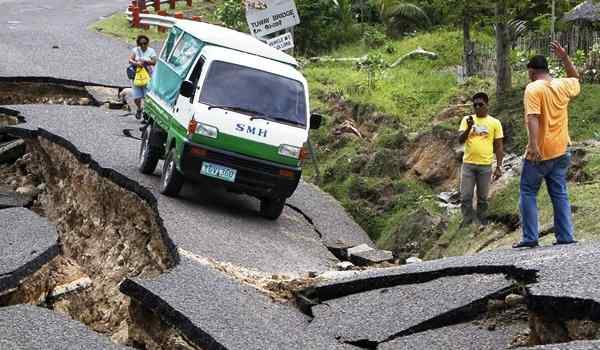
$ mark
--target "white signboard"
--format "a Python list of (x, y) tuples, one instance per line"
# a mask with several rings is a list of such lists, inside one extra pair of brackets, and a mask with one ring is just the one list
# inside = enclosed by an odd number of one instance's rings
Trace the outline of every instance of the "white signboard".
[(274, 38), (270, 39), (267, 40), (267, 44), (276, 49), (281, 50), (286, 50), (290, 49), (294, 47), (293, 38), (291, 33), (287, 33), (282, 35), (281, 35)]
[(293, 0), (248, 0), (246, 3), (246, 17), (250, 31), (256, 37), (262, 37), (294, 26), (300, 24), (300, 19), (295, 4)]

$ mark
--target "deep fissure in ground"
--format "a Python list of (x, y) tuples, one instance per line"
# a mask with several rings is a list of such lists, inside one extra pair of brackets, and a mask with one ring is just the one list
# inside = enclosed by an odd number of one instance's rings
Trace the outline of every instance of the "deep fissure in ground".
[[(150, 319), (135, 317), (149, 312), (119, 291), (119, 284), (126, 278), (136, 277), (145, 278), (154, 277), (176, 265), (178, 257), (173, 244), (166, 235), (155, 204), (140, 196), (140, 188), (133, 191), (111, 179), (111, 171), (100, 169), (93, 161), (83, 162), (72, 151), (44, 137), (34, 136), (25, 139), (27, 153), (13, 164), (0, 166), (0, 181), (3, 185), (15, 188), (28, 188), (35, 199), (30, 209), (44, 216), (57, 227), (60, 254), (22, 281), (16, 289), (0, 296), (0, 306), (28, 303), (43, 306), (82, 322), (95, 331), (110, 336), (114, 342), (149, 349), (173, 348), (169, 344), (183, 347), (187, 343), (175, 330), (161, 323), (162, 332), (158, 332)], [(151, 342), (146, 333), (162, 335), (162, 342)], [(129, 179), (131, 188), (137, 185)], [(79, 153), (80, 158), (87, 158)]]
[(0, 105), (46, 104), (85, 105), (97, 105), (96, 101), (86, 90), (82, 83), (78, 82), (63, 82), (51, 79), (32, 79), (23, 80), (14, 80), (2, 81), (0, 85)]

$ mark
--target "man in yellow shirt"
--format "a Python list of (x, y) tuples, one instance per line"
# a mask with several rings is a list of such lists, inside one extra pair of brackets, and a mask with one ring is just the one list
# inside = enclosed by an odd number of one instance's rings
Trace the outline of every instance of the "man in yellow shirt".
[(462, 227), (474, 222), (473, 197), (475, 186), (477, 190), (477, 208), (476, 215), (480, 225), (487, 225), (487, 215), (489, 186), (492, 179), (492, 169), (493, 157), (495, 152), (497, 163), (494, 178), (502, 176), (503, 146), (503, 131), (500, 121), (488, 115), (488, 107), (489, 99), (486, 93), (481, 92), (474, 95), (472, 99), (475, 115), (470, 115), (463, 118), (459, 129), (462, 133), (459, 137), (459, 142), (465, 145), (460, 187), (461, 197), (461, 209), (463, 216)]
[(514, 248), (538, 246), (538, 212), (536, 198), (542, 182), (546, 181), (547, 189), (553, 204), (554, 214), (555, 244), (567, 244), (576, 243), (573, 236), (573, 228), (567, 188), (567, 173), (570, 162), (570, 153), (566, 150), (570, 142), (568, 127), (568, 105), (570, 100), (580, 93), (579, 74), (562, 46), (556, 41), (551, 44), (552, 50), (561, 61), (567, 73), (567, 78), (555, 79), (550, 76), (545, 56), (534, 56), (527, 65), (531, 82), (527, 85), (524, 95), (525, 122), (528, 132), (528, 143), (522, 170), (520, 186), (520, 208), (523, 236), (521, 241), (513, 245)]

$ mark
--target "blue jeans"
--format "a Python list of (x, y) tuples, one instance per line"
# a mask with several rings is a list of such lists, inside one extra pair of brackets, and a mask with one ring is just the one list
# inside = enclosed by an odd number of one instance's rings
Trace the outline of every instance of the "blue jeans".
[(537, 242), (539, 237), (537, 197), (543, 179), (545, 179), (548, 192), (552, 201), (554, 214), (554, 229), (557, 242), (570, 242), (574, 240), (573, 233), (573, 227), (571, 215), (571, 209), (568, 197), (567, 184), (567, 173), (569, 166), (571, 157), (570, 152), (564, 155), (554, 159), (543, 161), (535, 162), (524, 159), (520, 185), (520, 207), (523, 235), (523, 242)]

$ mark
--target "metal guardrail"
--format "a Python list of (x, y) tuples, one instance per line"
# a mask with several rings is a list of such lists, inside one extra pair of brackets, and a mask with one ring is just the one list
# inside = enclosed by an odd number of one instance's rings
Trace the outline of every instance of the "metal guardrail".
[[(165, 16), (148, 14), (140, 14), (140, 25), (147, 25), (156, 26), (164, 28), (170, 28), (177, 22), (177, 18)], [(127, 19), (131, 22), (133, 19), (133, 13), (130, 11), (126, 11)]]

